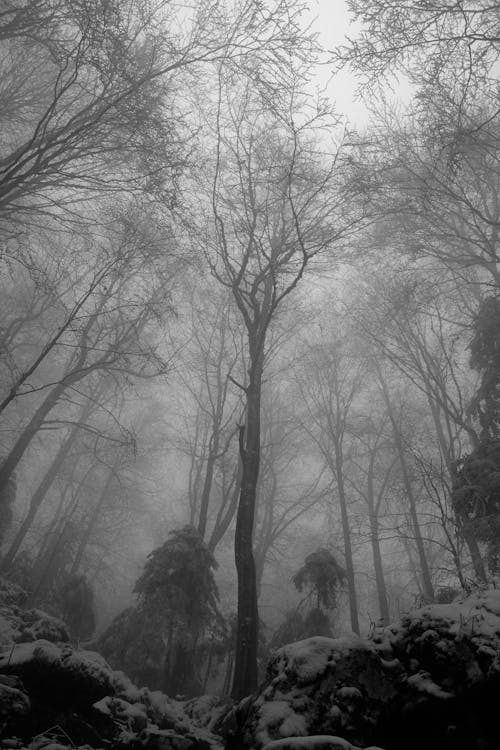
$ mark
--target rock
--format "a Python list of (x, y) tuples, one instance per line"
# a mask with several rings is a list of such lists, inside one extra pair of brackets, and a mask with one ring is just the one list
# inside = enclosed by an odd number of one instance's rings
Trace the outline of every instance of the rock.
[(27, 598), (27, 593), (18, 585), (4, 578), (0, 578), (0, 607), (13, 606), (22, 606), (25, 602)]
[(25, 692), (16, 687), (11, 686), (2, 682), (0, 685), (0, 725), (3, 733), (13, 729), (27, 719), (31, 709), (30, 701)]
[(307, 639), (279, 649), (268, 665), (266, 685), (252, 705), (252, 715), (247, 724), (250, 730), (244, 737), (245, 744), (259, 748), (266, 746), (272, 741), (292, 736), (315, 735), (345, 737), (354, 744), (366, 744), (371, 741), (384, 703), (391, 700), (397, 692), (393, 682), (387, 675), (375, 645), (354, 636), (339, 639), (319, 637)]
[(30, 642), (41, 639), (56, 643), (69, 641), (68, 629), (62, 621), (36, 609), (26, 609), (14, 604), (0, 606), (0, 646), (9, 644)]
[(250, 703), (233, 713), (237, 723), (232, 746), (271, 750), (304, 747), (327, 747), (333, 736), (337, 743), (361, 747), (376, 745), (392, 750), (422, 750), (497, 750), (496, 703), (500, 688), (500, 592), (494, 590), (477, 594), (461, 602), (425, 606), (408, 614), (396, 625), (377, 630), (371, 641), (353, 637), (334, 639), (315, 637), (280, 648), (270, 660), (265, 681)]
[[(325, 735), (316, 735), (318, 736), (294, 737), (272, 741), (265, 746), (264, 750), (361, 750), (352, 745), (344, 739), (340, 737)], [(373, 746), (365, 750), (383, 750)]]
[(99, 655), (74, 649), (68, 644), (60, 645), (42, 639), (27, 643), (20, 643), (0, 650), (0, 673), (6, 675), (18, 675), (30, 694), (43, 702), (48, 699), (62, 706), (70, 704), (74, 706), (90, 705), (104, 696), (114, 692), (114, 681), (112, 672)]

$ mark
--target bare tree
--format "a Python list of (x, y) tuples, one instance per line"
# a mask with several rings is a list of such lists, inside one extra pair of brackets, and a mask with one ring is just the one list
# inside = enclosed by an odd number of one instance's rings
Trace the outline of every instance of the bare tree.
[(353, 403), (360, 393), (363, 381), (363, 366), (350, 352), (345, 342), (332, 337), (318, 344), (311, 345), (306, 349), (304, 373), (298, 384), (305, 411), (303, 428), (318, 450), (334, 481), (340, 510), (344, 548), (346, 578), (348, 582), (350, 618), (352, 630), (360, 634), (352, 542), (351, 525), (349, 515), (349, 493), (346, 483), (346, 440), (348, 436)]
[(364, 216), (364, 206), (351, 210), (348, 195), (352, 186), (344, 183), (347, 162), (339, 154), (330, 156), (310, 136), (323, 124), (326, 113), (315, 111), (296, 122), (292, 114), (301, 104), (294, 80), (281, 93), (281, 100), (271, 102), (245, 90), (237, 96), (234, 87), (223, 100), (222, 84), (217, 114), (216, 166), (210, 198), (214, 224), (213, 233), (205, 231), (203, 237), (209, 246), (207, 256), (213, 276), (231, 291), (246, 331), (248, 374), (245, 383), (239, 384), (245, 396), (245, 430), (240, 433), (242, 476), (235, 540), (235, 553), (238, 576), (238, 628), (233, 695), (238, 699), (255, 688), (257, 677), (256, 649), (258, 624), (255, 569), (252, 541), (260, 460), (260, 410), (267, 337), (278, 310), (298, 285), (310, 260), (319, 253), (337, 244), (344, 249), (342, 242)]
[(57, 339), (57, 346), (51, 347), (51, 366), (36, 385), (32, 384), (23, 393), (30, 393), (33, 407), (28, 422), (22, 425), (0, 468), (0, 486), (8, 482), (32, 441), (42, 428), (48, 425), (63, 427), (72, 422), (72, 416), (52, 412), (64, 399), (71, 401), (70, 395), (86, 384), (100, 379), (104, 374), (111, 379), (150, 377), (166, 371), (168, 366), (164, 357), (159, 354), (157, 335), (170, 308), (169, 299), (172, 282), (168, 253), (164, 252), (163, 241), (149, 228), (145, 236), (137, 226), (135, 231), (122, 236), (123, 241), (115, 248), (116, 260), (108, 265), (108, 273), (100, 278), (98, 286), (92, 283), (92, 294), (85, 296), (85, 301)]
[(358, 476), (346, 476), (347, 483), (353, 487), (366, 506), (369, 526), (369, 535), (372, 551), (381, 623), (387, 625), (390, 621), (389, 602), (388, 598), (381, 547), (381, 529), (380, 519), (387, 496), (397, 459), (388, 455), (392, 448), (392, 442), (388, 441), (387, 430), (387, 420), (382, 417), (369, 415), (357, 419), (353, 430), (356, 447), (350, 451), (350, 462), (356, 467)]

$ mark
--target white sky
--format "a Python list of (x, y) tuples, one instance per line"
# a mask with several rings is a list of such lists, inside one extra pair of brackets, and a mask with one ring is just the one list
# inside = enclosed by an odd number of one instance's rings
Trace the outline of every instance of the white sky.
[[(326, 93), (335, 104), (336, 110), (339, 114), (345, 115), (349, 124), (362, 128), (369, 124), (370, 114), (368, 108), (357, 92), (359, 81), (346, 69), (332, 78), (333, 66), (325, 66), (318, 74), (318, 86), (326, 89)], [(331, 50), (336, 46), (344, 42), (346, 36), (356, 37), (361, 25), (351, 22), (346, 0), (308, 0), (310, 9), (311, 20), (315, 19), (312, 28), (319, 33), (321, 45), (325, 50)], [(387, 88), (385, 93), (388, 100), (392, 100), (404, 106), (408, 104), (412, 97), (412, 91), (409, 83), (403, 75), (399, 75), (391, 81), (391, 91)]]
[[(347, 6), (345, 0), (309, 0), (311, 17), (316, 19), (313, 23), (313, 29), (319, 33), (322, 46), (329, 51), (344, 41), (346, 35), (356, 36), (356, 26), (351, 23)], [(332, 66), (325, 66), (318, 75), (318, 86), (325, 87), (330, 98), (334, 101), (339, 114), (344, 114), (351, 124), (361, 126), (367, 123), (369, 116), (367, 108), (356, 93), (357, 82), (353, 75), (347, 71), (343, 71), (332, 79)]]

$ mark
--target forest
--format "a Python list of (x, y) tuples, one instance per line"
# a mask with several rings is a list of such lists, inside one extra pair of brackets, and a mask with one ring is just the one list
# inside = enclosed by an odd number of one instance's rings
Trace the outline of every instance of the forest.
[[(500, 687), (500, 19), (500, 4), (476, 0), (330, 0), (0, 0), (0, 739), (5, 750), (61, 750), (80, 747), (125, 750), (355, 750), (360, 747), (494, 750), (498, 741), (493, 700)], [(334, 101), (345, 85), (367, 113), (358, 123)], [(336, 21), (348, 10), (350, 21), (341, 44)], [(317, 15), (328, 6), (330, 30)]]

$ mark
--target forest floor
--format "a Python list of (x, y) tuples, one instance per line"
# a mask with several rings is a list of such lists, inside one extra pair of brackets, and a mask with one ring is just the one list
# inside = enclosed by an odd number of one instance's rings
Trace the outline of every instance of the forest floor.
[(64, 750), (68, 748), (112, 748), (118, 750), (226, 750), (350, 750), (377, 746), (392, 750), (494, 750), (498, 747), (497, 704), (500, 691), (500, 590), (481, 591), (461, 601), (427, 606), (411, 611), (397, 624), (376, 630), (371, 639), (315, 637), (277, 649), (269, 662), (266, 677), (258, 692), (234, 707), (227, 700), (206, 696), (188, 701), (176, 701), (159, 692), (135, 686), (124, 673), (112, 670), (100, 654), (71, 645), (66, 624), (42, 611), (23, 607), (23, 590), (5, 581), (0, 582), (0, 747), (11, 750)]

